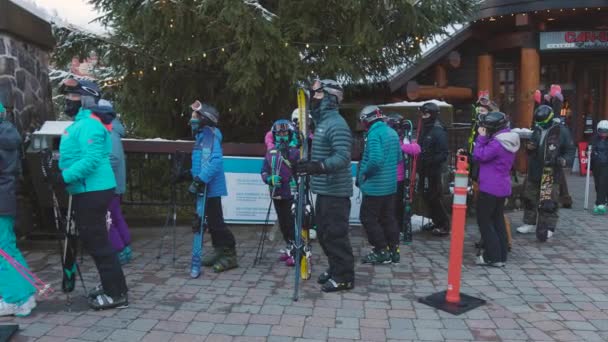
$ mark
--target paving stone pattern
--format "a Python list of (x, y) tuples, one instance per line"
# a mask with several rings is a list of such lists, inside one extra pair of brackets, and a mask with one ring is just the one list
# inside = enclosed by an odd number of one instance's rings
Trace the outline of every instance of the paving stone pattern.
[[(608, 341), (608, 272), (607, 249), (608, 217), (596, 217), (582, 210), (584, 178), (572, 176), (568, 179), (574, 196), (574, 209), (562, 209), (555, 239), (545, 244), (536, 243), (534, 235), (524, 236), (514, 233), (513, 249), (505, 269), (474, 267), (474, 243), (479, 235), (474, 218), (468, 218), (463, 265), (462, 292), (486, 299), (487, 305), (460, 316), (453, 316), (418, 303), (416, 298), (445, 290), (450, 239), (430, 237), (424, 233), (416, 234), (412, 246), (402, 246), (402, 264), (387, 266), (356, 265), (356, 288), (350, 292), (335, 294), (321, 294), (315, 277), (328, 266), (319, 247), (314, 245), (314, 278), (302, 283), (300, 300), (294, 303), (291, 298), (294, 282), (293, 271), (275, 260), (281, 243), (268, 243), (263, 263), (254, 268), (252, 262), (256, 249), (259, 227), (236, 227), (240, 268), (218, 275), (206, 270), (200, 279), (189, 279), (190, 234), (188, 227), (180, 227), (178, 233), (178, 261), (172, 265), (170, 250), (164, 250), (161, 260), (155, 259), (162, 231), (157, 228), (134, 229), (134, 261), (124, 268), (130, 288), (130, 305), (129, 309), (94, 312), (86, 308), (80, 283), (73, 295), (70, 310), (66, 307), (66, 296), (61, 293), (59, 259), (55, 243), (28, 243), (25, 251), (28, 262), (41, 278), (52, 283), (57, 292), (39, 302), (39, 306), (31, 316), (24, 318), (0, 318), (0, 324), (17, 322), (21, 327), (13, 341), (347, 341), (360, 339), (368, 341), (404, 340), (421, 341), (465, 340), (492, 341)], [(352, 240), (357, 259), (370, 249), (359, 227), (352, 227)], [(82, 268), (86, 285), (90, 290), (98, 281), (91, 259), (85, 256)], [(509, 213), (514, 228), (521, 224), (522, 212)]]

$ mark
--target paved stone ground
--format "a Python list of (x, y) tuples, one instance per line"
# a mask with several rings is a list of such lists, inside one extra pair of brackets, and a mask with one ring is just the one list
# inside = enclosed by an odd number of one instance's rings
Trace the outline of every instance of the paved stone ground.
[[(356, 287), (352, 292), (322, 295), (314, 279), (327, 265), (317, 246), (313, 279), (303, 283), (300, 302), (292, 302), (293, 272), (274, 260), (279, 244), (269, 246), (264, 262), (253, 269), (252, 264), (257, 238), (255, 227), (240, 227), (236, 229), (241, 268), (219, 275), (207, 271), (200, 279), (190, 280), (187, 273), (191, 237), (186, 227), (178, 229), (178, 259), (174, 267), (167, 250), (160, 260), (156, 259), (160, 229), (135, 230), (134, 261), (125, 268), (130, 289), (130, 309), (96, 312), (88, 310), (84, 304), (82, 287), (78, 285), (71, 311), (66, 311), (65, 296), (60, 292), (59, 261), (54, 244), (26, 248), (27, 259), (41, 278), (52, 282), (58, 292), (47, 299), (42, 299), (35, 313), (24, 319), (2, 318), (0, 323), (17, 322), (21, 328), (13, 341), (309, 341), (316, 340), (345, 341), (358, 339), (372, 341), (399, 340), (478, 340), (482, 341), (515, 340), (608, 341), (608, 263), (606, 259), (608, 220), (604, 217), (595, 217), (582, 210), (584, 179), (570, 176), (570, 187), (575, 199), (575, 209), (562, 210), (556, 237), (546, 245), (537, 243), (534, 236), (514, 235), (514, 246), (506, 269), (475, 267), (473, 242), (479, 237), (474, 220), (469, 218), (465, 246), (462, 292), (487, 299), (488, 305), (459, 316), (453, 316), (418, 303), (416, 298), (446, 289), (448, 240), (429, 237), (423, 233), (417, 234), (413, 245), (402, 247), (402, 264), (374, 267), (357, 264)], [(95, 270), (90, 259), (86, 257), (82, 266), (86, 283), (89, 288), (97, 283)], [(354, 227), (352, 240), (357, 257), (368, 250), (359, 228)], [(510, 213), (514, 228), (521, 223), (522, 212)]]

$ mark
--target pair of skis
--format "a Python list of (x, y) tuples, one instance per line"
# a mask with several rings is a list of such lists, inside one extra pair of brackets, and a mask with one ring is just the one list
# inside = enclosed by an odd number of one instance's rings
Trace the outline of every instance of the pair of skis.
[(191, 264), (191, 278), (196, 279), (201, 275), (201, 261), (202, 263), (204, 229), (206, 220), (206, 212), (207, 190), (207, 185), (205, 185), (201, 194), (196, 195), (201, 197), (202, 204), (201, 205), (202, 207), (200, 215), (200, 219), (199, 230), (194, 234), (193, 239), (192, 251)]
[[(293, 299), (296, 302), (299, 298), (299, 291), (300, 279), (305, 280), (310, 279), (312, 271), (311, 264), (311, 248), (309, 242), (308, 230), (304, 229), (307, 201), (307, 191), (306, 187), (307, 181), (307, 176), (299, 176), (297, 186), (297, 192), (295, 200), (296, 211), (295, 224), (295, 279)], [(308, 100), (305, 89), (299, 88), (297, 91), (298, 110), (299, 115), (298, 120), (299, 130), (301, 138), (300, 155), (301, 160), (308, 159), (309, 151), (308, 137), (309, 133), (308, 110), (307, 106)]]
[[(413, 240), (411, 219), (413, 215), (412, 201), (414, 197), (414, 193), (417, 186), (417, 169), (418, 155), (411, 157), (406, 157), (404, 154), (404, 197), (403, 201), (404, 209), (404, 215), (402, 224), (403, 238), (404, 244), (410, 244)], [(407, 119), (406, 123), (410, 125), (409, 134), (406, 130), (406, 136), (410, 143), (415, 143), (412, 136), (413, 126), (411, 121)], [(421, 117), (418, 121), (416, 129), (416, 142), (420, 137), (422, 126), (422, 120)]]
[(62, 275), (62, 291), (68, 295), (68, 306), (70, 303), (69, 293), (74, 291), (77, 274), (80, 279), (85, 293), (88, 293), (77, 261), (77, 234), (75, 225), (72, 215), (72, 196), (70, 195), (68, 199), (67, 215), (64, 219), (55, 190), (50, 177), (53, 166), (53, 158), (52, 151), (46, 150), (41, 151), (41, 171), (48, 185), (48, 189), (51, 196), (55, 226), (57, 230), (64, 238), (63, 245), (59, 239), (59, 248), (61, 253)]

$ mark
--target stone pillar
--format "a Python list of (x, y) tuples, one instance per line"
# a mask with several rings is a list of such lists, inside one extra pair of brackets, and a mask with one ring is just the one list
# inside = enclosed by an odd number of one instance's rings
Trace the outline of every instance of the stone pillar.
[(479, 56), (478, 57), (478, 65), (477, 76), (478, 82), (477, 87), (477, 91), (489, 91), (491, 99), (493, 95), (493, 88), (494, 84), (493, 80), (494, 70), (494, 57), (490, 54), (484, 54)]
[[(540, 81), (540, 57), (537, 48), (521, 48), (520, 76), (519, 103), (519, 109), (515, 118), (516, 126), (522, 128), (528, 128), (532, 126), (532, 122), (534, 107), (534, 92), (538, 89)], [(524, 172), (527, 168), (525, 154), (519, 153), (516, 163), (517, 168), (520, 172)]]

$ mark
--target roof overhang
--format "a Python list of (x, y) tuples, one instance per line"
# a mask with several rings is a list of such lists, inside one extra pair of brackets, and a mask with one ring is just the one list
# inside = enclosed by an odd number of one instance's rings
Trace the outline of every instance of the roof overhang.
[(436, 63), (467, 40), (473, 36), (472, 26), (468, 25), (455, 33), (438, 44), (419, 58), (415, 63), (404, 70), (394, 75), (388, 82), (391, 93), (394, 92), (403, 86), (409, 81), (414, 78), (420, 73)]
[(52, 29), (50, 24), (36, 15), (9, 0), (0, 0), (0, 32), (6, 32), (32, 44), (36, 45), (44, 50), (49, 51), (53, 50), (55, 44), (55, 40), (52, 33)]
[(479, 5), (479, 9), (473, 19), (477, 20), (485, 18), (538, 11), (554, 10), (578, 8), (608, 7), (608, 0), (578, 0), (574, 1), (570, 0), (544, 0), (540, 1), (534, 0), (486, 0)]

